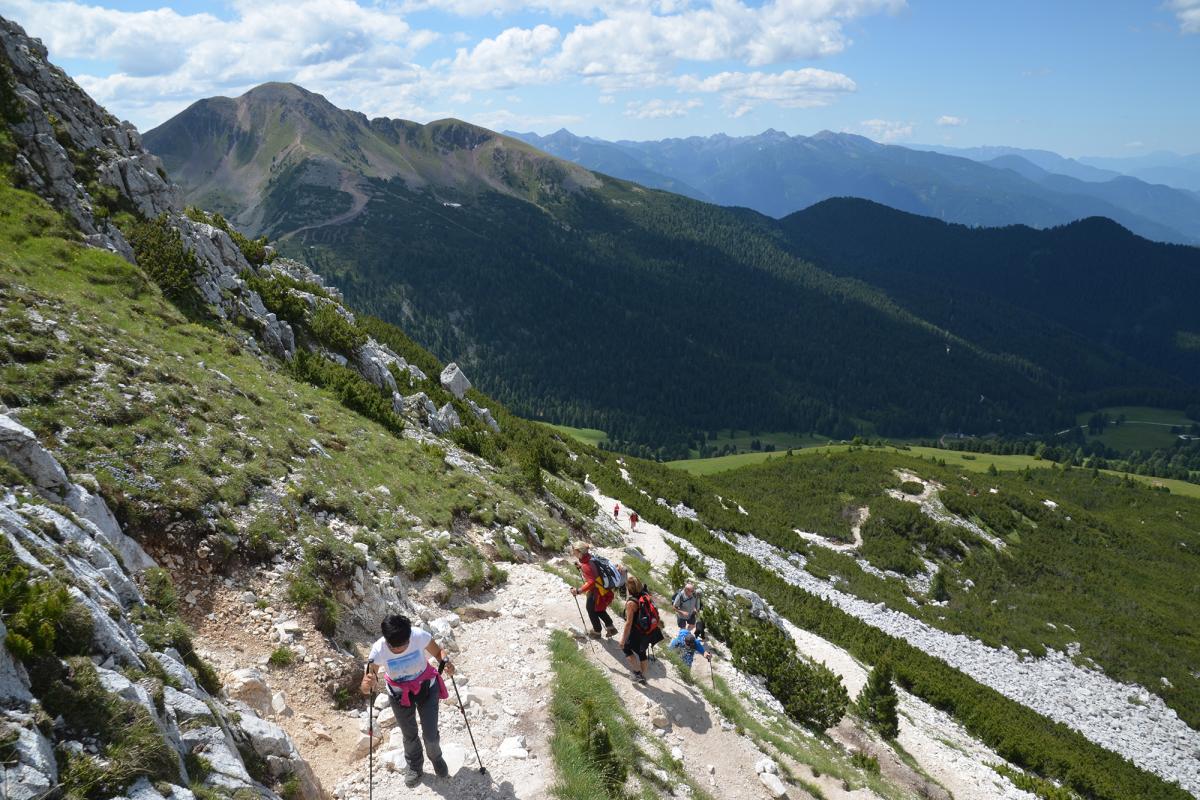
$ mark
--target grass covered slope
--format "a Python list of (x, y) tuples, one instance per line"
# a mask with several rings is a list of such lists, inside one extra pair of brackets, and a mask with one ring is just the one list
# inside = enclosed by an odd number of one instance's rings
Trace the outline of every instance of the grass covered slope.
[[(496, 466), (490, 474), (450, 466), (446, 447), (427, 436), (405, 436), (348, 408), (333, 387), (324, 389), (300, 379), (299, 357), (291, 366), (261, 352), (251, 335), (224, 321), (192, 322), (169, 303), (141, 270), (112, 254), (83, 246), (59, 215), (34, 196), (0, 183), (0, 401), (76, 474), (90, 476), (127, 531), (156, 553), (175, 553), (218, 569), (229, 560), (261, 561), (279, 552), (300, 562), (292, 600), (313, 608), (323, 629), (336, 627), (339, 611), (328, 595), (346, 585), (363, 556), (345, 542), (346, 534), (382, 553), (417, 552), (420, 531), (534, 524), (547, 547), (559, 547), (582, 518), (565, 504), (553, 519), (522, 462), (529, 426), (511, 425), (510, 432), (488, 444), (474, 426), (456, 432), (466, 448), (488, 453)], [(472, 551), (451, 549), (433, 564), (434, 571), (460, 564), (472, 591), (501, 576)], [(547, 447), (530, 456), (540, 473), (541, 463), (557, 464)], [(414, 347), (408, 354), (424, 357), (426, 367), (441, 365)], [(492, 404), (503, 425), (513, 419)]]

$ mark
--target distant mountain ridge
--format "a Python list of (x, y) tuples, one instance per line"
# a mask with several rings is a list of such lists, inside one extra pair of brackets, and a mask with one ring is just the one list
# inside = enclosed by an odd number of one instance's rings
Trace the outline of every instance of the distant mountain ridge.
[(1106, 172), (1047, 152), (997, 148), (970, 152), (974, 156), (1018, 155), (1047, 171), (1068, 170), (1067, 181), (1037, 180), (966, 157), (879, 143), (858, 135), (825, 131), (805, 137), (769, 130), (754, 136), (731, 137), (723, 134), (656, 141), (586, 141), (563, 130), (547, 138), (529, 134), (513, 134), (551, 154), (624, 179), (635, 180), (634, 173), (661, 175), (695, 189), (705, 199), (727, 206), (742, 206), (779, 218), (831, 197), (858, 196), (902, 210), (952, 222), (989, 227), (1019, 224), (1045, 228), (1092, 216), (1105, 216), (1147, 239), (1200, 245), (1200, 203), (1193, 194), (1112, 175), (1107, 182), (1097, 182)]
[[(201, 101), (144, 137), (196, 203), (211, 202), (253, 232), (269, 231), (285, 253), (304, 260), (334, 281), (357, 308), (403, 326), (439, 356), (461, 363), (487, 392), (525, 416), (605, 430), (611, 439), (663, 458), (686, 453), (700, 432), (726, 428), (910, 436), (957, 430), (972, 432), (1050, 430), (1073, 421), (1077, 398), (1101, 388), (1176, 393), (1190, 389), (1188, 373), (1157, 365), (1069, 328), (1060, 320), (1014, 306), (1011, 318), (989, 314), (994, 330), (962, 325), (962, 319), (992, 308), (987, 298), (965, 285), (959, 315), (941, 315), (850, 274), (834, 275), (804, 253), (794, 228), (750, 210), (717, 206), (598, 174), (508, 137), (455, 120), (420, 125), (400, 120), (369, 120), (295, 87), (267, 86), (234, 100)], [(858, 137), (827, 133), (801, 142), (819, 158), (830, 152), (866, 153), (890, 149)], [(1164, 247), (1124, 233), (1103, 239), (1112, 255), (1136, 264)], [(1016, 174), (968, 161), (899, 149), (916, 160), (932, 159), (1033, 185)], [(699, 142), (712, 158), (737, 155), (741, 144), (727, 136)], [(794, 138), (771, 131), (760, 140), (795, 148)], [(675, 158), (686, 159), (697, 143), (677, 139)], [(237, 193), (213, 194), (217, 172)]]

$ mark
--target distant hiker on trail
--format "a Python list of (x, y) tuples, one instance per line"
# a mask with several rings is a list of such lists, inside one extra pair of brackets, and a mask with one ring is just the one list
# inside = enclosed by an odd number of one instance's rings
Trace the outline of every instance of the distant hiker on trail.
[[(381, 626), (382, 637), (373, 644), (370, 652), (367, 671), (362, 680), (360, 688), (363, 694), (370, 694), (379, 684), (378, 676), (381, 670), (394, 715), (402, 734), (407, 767), (404, 780), (407, 787), (412, 788), (421, 781), (423, 761), (422, 738), (435, 774), (443, 778), (448, 776), (448, 767), (442, 755), (438, 725), (439, 701), (449, 696), (439, 668), (452, 676), (456, 670), (448, 658), (447, 651), (436, 642), (430, 633), (412, 626), (408, 618), (401, 615), (390, 615), (383, 620)], [(429, 661), (430, 656), (438, 660), (439, 667), (434, 667)], [(418, 739), (418, 714), (420, 718), (421, 735)]]
[(620, 510), (620, 503), (618, 502), (614, 505), (613, 512), (614, 519), (618, 519)]
[(593, 630), (587, 634), (593, 638), (601, 638), (601, 627), (603, 622), (605, 635), (612, 637), (618, 632), (607, 609), (615, 596), (615, 589), (620, 580), (619, 573), (607, 559), (591, 556), (589, 543), (578, 541), (573, 546), (573, 552), (578, 561), (578, 567), (583, 574), (584, 582), (581, 587), (571, 587), (571, 593), (577, 596), (583, 594), (587, 595), (586, 608)]
[(693, 633), (685, 629), (681, 629), (669, 644), (670, 648), (680, 650), (681, 658), (688, 668), (692, 667), (694, 659), (696, 653), (700, 653), (711, 663), (711, 652), (707, 651), (702, 641)]
[(625, 624), (620, 643), (623, 651), (633, 672), (633, 680), (637, 683), (646, 683), (645, 671), (647, 662), (647, 651), (650, 646), (664, 639), (661, 629), (661, 620), (649, 594), (642, 581), (635, 576), (629, 575), (626, 580), (629, 599), (626, 603)]
[(688, 583), (674, 595), (672, 603), (676, 616), (677, 626), (682, 630), (687, 629), (694, 630), (701, 607), (701, 599), (699, 594), (692, 583)]
[(635, 530), (637, 524), (639, 520), (638, 514), (635, 512), (630, 512), (629, 517), (630, 523), (630, 527), (631, 531)]

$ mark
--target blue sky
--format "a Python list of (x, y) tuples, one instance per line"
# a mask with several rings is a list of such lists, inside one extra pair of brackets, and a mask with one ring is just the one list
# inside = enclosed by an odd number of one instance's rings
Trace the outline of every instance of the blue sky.
[(53, 58), (109, 109), (147, 130), (203, 96), (235, 96), (268, 79), (297, 82), (347, 109), (424, 121), (452, 115), (494, 128), (548, 133), (561, 127), (598, 137), (643, 139), (718, 133), (751, 134), (770, 128), (806, 135), (823, 129), (856, 132), (887, 142), (1040, 147), (1071, 155), (1136, 155), (1155, 150), (1200, 151), (1200, 0), (1111, 0), (984, 3), (974, 0), (425, 0), (0, 0), (0, 12), (45, 41)]

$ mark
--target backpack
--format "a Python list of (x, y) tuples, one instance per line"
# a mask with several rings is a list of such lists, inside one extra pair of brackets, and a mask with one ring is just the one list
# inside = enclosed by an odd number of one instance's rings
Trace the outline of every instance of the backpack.
[(656, 630), (659, 626), (659, 613), (652, 601), (649, 592), (644, 592), (635, 598), (638, 606), (634, 616), (634, 629), (640, 633), (648, 634)]
[(591, 560), (596, 572), (598, 582), (606, 589), (610, 591), (622, 586), (624, 582), (619, 569), (610, 561), (602, 556), (592, 555)]

